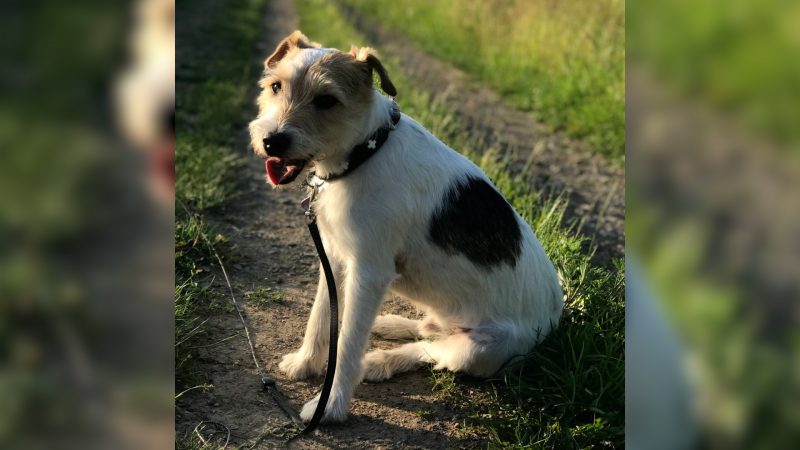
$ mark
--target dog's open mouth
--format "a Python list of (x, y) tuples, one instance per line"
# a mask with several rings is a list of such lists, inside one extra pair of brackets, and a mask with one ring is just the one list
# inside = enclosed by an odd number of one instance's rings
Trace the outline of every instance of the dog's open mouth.
[(274, 185), (286, 184), (292, 182), (300, 173), (307, 162), (303, 160), (297, 160), (283, 159), (276, 157), (269, 157), (266, 161), (266, 168), (269, 181)]

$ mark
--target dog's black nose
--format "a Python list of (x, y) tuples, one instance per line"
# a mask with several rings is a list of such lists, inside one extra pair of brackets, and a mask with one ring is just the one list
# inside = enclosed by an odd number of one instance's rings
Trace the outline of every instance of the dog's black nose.
[(283, 155), (289, 148), (291, 144), (291, 138), (289, 134), (284, 132), (277, 133), (272, 133), (263, 140), (265, 151), (267, 155), (279, 157)]

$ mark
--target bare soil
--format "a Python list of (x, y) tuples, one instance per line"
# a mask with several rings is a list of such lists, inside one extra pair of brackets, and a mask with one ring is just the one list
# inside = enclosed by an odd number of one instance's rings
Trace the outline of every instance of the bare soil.
[[(242, 191), (222, 212), (206, 219), (228, 239), (237, 258), (227, 268), (238, 300), (244, 307), (260, 363), (292, 403), (298, 408), (317, 393), (322, 383), (322, 377), (306, 381), (285, 380), (277, 367), (282, 356), (299, 348), (313, 299), (318, 275), (318, 262), (300, 205), (302, 191), (272, 190), (265, 181), (263, 162), (253, 157), (246, 169)], [(524, 149), (534, 156), (533, 185), (568, 191), (571, 202), (570, 213), (573, 217), (590, 217), (583, 230), (598, 239), (603, 258), (622, 255), (623, 170), (571, 147), (569, 141), (546, 134), (527, 114), (505, 107), (496, 95), (475, 85), (460, 72), (417, 50), (402, 40), (389, 39), (381, 30), (358, 27), (367, 31), (380, 51), (399, 57), (408, 72), (435, 92), (445, 86), (470, 84), (470, 101), (457, 101), (459, 114), (478, 131), (506, 146)], [(343, 425), (324, 425), (312, 435), (291, 442), (290, 448), (473, 448), (486, 446), (486, 433), (467, 424), (469, 416), (489, 400), (485, 382), (458, 377), (455, 388), (465, 395), (443, 396), (434, 393), (430, 372), (424, 369), (375, 384), (363, 383), (356, 388), (350, 419)], [(196, 368), (206, 376), (214, 389), (189, 391), (176, 402), (176, 433), (187, 436), (201, 421), (219, 423), (230, 429), (232, 445), (251, 444), (260, 439), (257, 448), (284, 448), (294, 425), (268, 394), (263, 391), (244, 337), (218, 342), (243, 331), (234, 309), (209, 317), (206, 334), (195, 353)], [(265, 15), (265, 36), (256, 56), (262, 60), (284, 36), (296, 28), (297, 20), (290, 0), (272, 0)], [(245, 301), (245, 293), (260, 287), (268, 287), (280, 294), (280, 300)], [(411, 317), (416, 314), (410, 306), (390, 297), (382, 310)], [(211, 289), (228, 298), (227, 288), (220, 273)], [(398, 344), (373, 338), (372, 347), (387, 348)], [(239, 148), (247, 149), (247, 137), (243, 130)], [(455, 404), (455, 398), (470, 398), (471, 404)]]

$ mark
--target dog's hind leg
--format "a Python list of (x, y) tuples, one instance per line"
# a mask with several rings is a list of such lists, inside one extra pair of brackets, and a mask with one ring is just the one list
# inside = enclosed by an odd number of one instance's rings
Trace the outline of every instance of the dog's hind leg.
[(418, 342), (408, 343), (396, 348), (388, 350), (374, 350), (365, 355), (363, 363), (364, 368), (363, 377), (364, 380), (374, 382), (386, 380), (396, 374), (413, 370), (425, 364), (429, 364), (435, 361), (430, 358), (425, 350), (425, 341)]
[(421, 336), (419, 329), (421, 326), (421, 321), (406, 318), (398, 315), (390, 314), (377, 316), (372, 328), (372, 332), (378, 336), (387, 339), (407, 340), (417, 338)]
[(375, 350), (365, 355), (363, 378), (368, 381), (381, 381), (389, 378), (398, 373), (413, 370), (425, 364), (434, 364), (434, 370), (446, 369), (456, 372), (463, 372), (480, 377), (486, 377), (493, 374), (510, 358), (515, 354), (524, 351), (524, 343), (495, 328), (482, 328), (461, 331), (432, 342), (428, 341), (420, 341), (406, 344), (394, 349), (386, 350)]
[(386, 339), (406, 340), (436, 337), (448, 334), (438, 320), (433, 315), (428, 315), (422, 320), (409, 319), (398, 315), (390, 314), (385, 314), (377, 317), (373, 325), (372, 332), (376, 335)]

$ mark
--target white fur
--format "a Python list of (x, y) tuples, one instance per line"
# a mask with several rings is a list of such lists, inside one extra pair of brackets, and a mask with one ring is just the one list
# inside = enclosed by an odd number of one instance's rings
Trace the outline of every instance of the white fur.
[[(522, 235), (522, 252), (513, 268), (506, 263), (487, 268), (475, 264), (460, 254), (450, 255), (429, 241), (429, 219), (440, 206), (447, 191), (454, 183), (469, 176), (490, 181), (477, 166), (441, 142), (410, 117), (403, 115), (396, 129), (375, 155), (346, 177), (322, 184), (314, 207), (326, 252), (334, 269), (341, 300), (341, 327), (335, 380), (324, 421), (344, 421), (355, 385), (363, 379), (375, 381), (430, 363), (436, 368), (464, 372), (477, 376), (491, 376), (512, 356), (526, 353), (558, 323), (563, 307), (563, 297), (556, 272), (530, 227), (515, 213)], [(283, 358), (280, 367), (292, 380), (322, 373), (327, 355), (329, 316), (328, 296), (323, 271), (301, 348)], [(421, 322), (390, 315), (375, 318), (387, 291), (408, 300), (427, 313)], [(353, 138), (355, 145), (389, 120), (391, 100), (375, 92), (371, 109), (361, 128), (364, 135)], [(391, 350), (375, 350), (365, 355), (370, 330), (389, 338), (438, 338), (407, 343)], [(340, 172), (346, 164), (346, 154), (334, 154), (314, 163), (317, 175)], [(309, 421), (318, 402), (317, 397), (305, 405), (300, 416)], [(395, 258), (402, 254), (403, 274), (396, 272)]]

